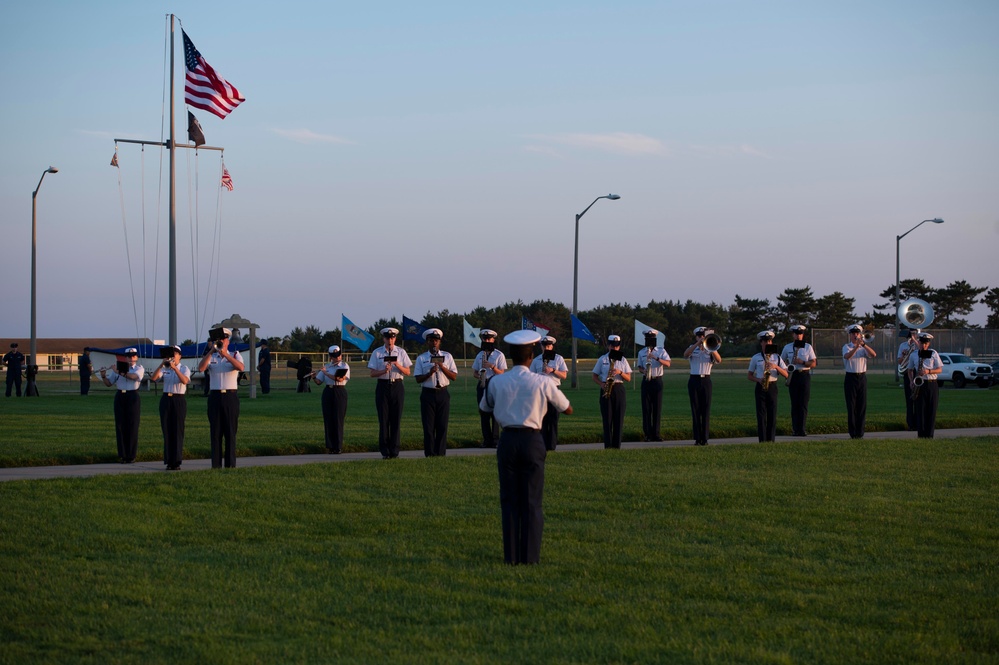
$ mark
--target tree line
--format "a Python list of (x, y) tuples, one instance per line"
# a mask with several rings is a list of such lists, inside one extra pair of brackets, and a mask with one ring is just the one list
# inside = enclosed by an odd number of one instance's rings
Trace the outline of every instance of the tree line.
[[(652, 301), (645, 305), (622, 303), (599, 306), (579, 313), (579, 318), (601, 343), (610, 334), (619, 334), (628, 348), (633, 339), (636, 319), (663, 332), (666, 337), (665, 348), (672, 355), (680, 355), (691, 342), (693, 329), (700, 325), (715, 328), (732, 354), (745, 354), (754, 350), (757, 332), (767, 328), (783, 334), (791, 325), (802, 324), (812, 328), (843, 328), (857, 321), (869, 328), (893, 328), (897, 325), (894, 299), (895, 287), (894, 283), (879, 294), (887, 302), (873, 306), (873, 311), (860, 315), (855, 312), (855, 300), (838, 291), (817, 297), (810, 287), (788, 288), (776, 296), (775, 300), (744, 298), (737, 294), (733, 303), (727, 306), (713, 302), (705, 304), (692, 301)], [(418, 321), (424, 326), (440, 328), (444, 334), (442, 347), (457, 357), (473, 357), (479, 349), (462, 343), (464, 335), (463, 319), (476, 328), (492, 328), (502, 334), (521, 327), (523, 317), (549, 330), (557, 340), (556, 351), (567, 358), (571, 353), (570, 308), (547, 300), (510, 302), (491, 308), (480, 306), (467, 313), (453, 313), (446, 309), (428, 313)], [(987, 328), (999, 328), (999, 288), (974, 287), (962, 279), (939, 289), (932, 288), (919, 278), (900, 281), (900, 299), (921, 298), (934, 308), (933, 328), (972, 328), (965, 319), (978, 301), (990, 307)], [(340, 328), (324, 331), (313, 325), (295, 328), (284, 337), (267, 337), (271, 350), (297, 353), (322, 352), (332, 345), (341, 345)], [(595, 359), (605, 352), (603, 345), (579, 341), (578, 357)], [(382, 327), (404, 328), (398, 317), (379, 319), (367, 329), (379, 341)], [(422, 352), (423, 342), (401, 341), (401, 332), (399, 343), (410, 352)]]

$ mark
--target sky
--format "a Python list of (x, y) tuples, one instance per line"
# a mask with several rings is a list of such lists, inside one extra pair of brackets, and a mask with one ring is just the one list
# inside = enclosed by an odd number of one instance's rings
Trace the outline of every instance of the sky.
[[(38, 337), (168, 337), (165, 154), (157, 148), (118, 144), (120, 170), (109, 166), (117, 138), (160, 140), (166, 133), (167, 14), (174, 13), (206, 60), (247, 98), (225, 121), (195, 109), (210, 145), (220, 146), (236, 189), (221, 192), (219, 152), (177, 150), (178, 337), (204, 339), (208, 325), (236, 313), (260, 325), (259, 336), (283, 336), (296, 326), (339, 327), (342, 313), (362, 327), (387, 318), (548, 299), (571, 306), (574, 218), (599, 196), (618, 193), (620, 200), (599, 200), (579, 222), (579, 308), (667, 299), (731, 305), (735, 296), (770, 299), (788, 288), (810, 287), (816, 296), (843, 291), (863, 315), (895, 281), (896, 238), (929, 217), (946, 223), (923, 225), (901, 241), (901, 278), (920, 278), (936, 288), (963, 279), (976, 286), (999, 287), (999, 39), (999, 3), (991, 1), (761, 2), (723, 1), (325, 3), (90, 2), (40, 0), (8, 6), (0, 31), (0, 235), (3, 245), (0, 338), (29, 335), (31, 194), (49, 165), (37, 199)], [(180, 24), (176, 27), (177, 142), (187, 139)], [(989, 310), (980, 304), (968, 319), (983, 326)]]

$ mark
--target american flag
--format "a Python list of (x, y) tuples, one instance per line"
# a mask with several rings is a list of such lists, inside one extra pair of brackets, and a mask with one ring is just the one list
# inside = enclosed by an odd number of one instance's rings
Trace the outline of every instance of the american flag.
[(216, 73), (195, 47), (186, 33), (182, 30), (184, 44), (186, 68), (185, 101), (188, 105), (208, 111), (223, 119), (244, 100), (236, 88)]
[(221, 181), (221, 186), (226, 188), (230, 191), (234, 190), (233, 182), (227, 168), (223, 166), (223, 175)]

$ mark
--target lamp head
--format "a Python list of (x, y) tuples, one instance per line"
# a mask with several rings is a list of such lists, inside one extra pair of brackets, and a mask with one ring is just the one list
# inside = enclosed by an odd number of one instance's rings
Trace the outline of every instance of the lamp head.
[(928, 220), (936, 224), (939, 224), (944, 223), (944, 220), (940, 218), (934, 218), (930, 220)]
[(45, 171), (48, 173), (53, 173), (53, 174), (58, 172), (58, 168), (51, 166)]
[(619, 195), (615, 194), (609, 194), (605, 197), (610, 200), (617, 200), (621, 198)]

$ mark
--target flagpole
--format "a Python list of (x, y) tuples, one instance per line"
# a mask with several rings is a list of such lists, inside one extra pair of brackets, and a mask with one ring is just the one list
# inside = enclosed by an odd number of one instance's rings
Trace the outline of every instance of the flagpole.
[(174, 24), (175, 16), (170, 14), (170, 122), (168, 147), (169, 155), (169, 286), (168, 303), (169, 329), (168, 344), (173, 345), (178, 344), (177, 317), (177, 282), (176, 259), (176, 175), (175, 152), (175, 98), (174, 61), (175, 39)]

